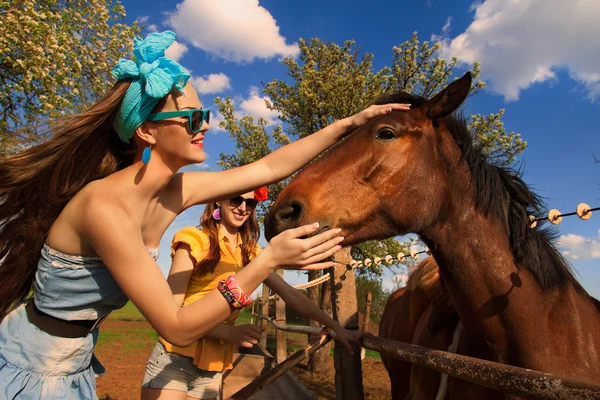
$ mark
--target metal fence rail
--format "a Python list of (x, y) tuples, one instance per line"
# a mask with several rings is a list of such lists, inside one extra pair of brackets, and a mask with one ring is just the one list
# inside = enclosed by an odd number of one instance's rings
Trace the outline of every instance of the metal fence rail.
[(259, 376), (246, 386), (241, 389), (226, 400), (245, 400), (252, 396), (284, 374), (305, 359), (324, 346), (331, 340), (331, 336), (329, 332), (316, 328), (317, 334), (321, 336), (304, 347), (285, 360), (266, 372)]
[[(536, 371), (442, 351), (429, 349), (421, 346), (385, 339), (370, 335), (365, 335), (361, 343), (364, 348), (387, 354), (405, 361), (483, 386), (514, 395), (530, 399), (573, 399), (596, 400), (600, 399), (600, 385), (587, 383)], [(322, 329), (304, 326), (283, 326), (276, 323), (270, 318), (265, 316), (259, 316), (271, 323), (275, 328), (291, 332), (313, 335), (318, 335), (322, 333)], [(332, 338), (336, 332), (331, 332)]]

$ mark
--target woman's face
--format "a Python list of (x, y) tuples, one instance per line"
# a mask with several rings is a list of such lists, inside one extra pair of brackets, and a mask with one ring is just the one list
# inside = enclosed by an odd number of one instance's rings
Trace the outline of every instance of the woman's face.
[[(239, 229), (250, 216), (255, 208), (257, 203), (254, 197), (254, 192), (249, 192), (232, 199), (217, 203), (220, 207), (221, 211), (221, 223)], [(246, 201), (241, 201), (240, 197), (244, 199)]]
[[(153, 122), (147, 121), (153, 132), (156, 143), (152, 150), (153, 153), (158, 153), (165, 163), (179, 167), (191, 164), (204, 162), (206, 158), (204, 150), (204, 139), (206, 131), (210, 128), (209, 124), (203, 121), (200, 130), (194, 134), (190, 128), (190, 122), (188, 117), (182, 116)], [(180, 111), (188, 109), (197, 109), (203, 107), (193, 87), (188, 83), (184, 88), (185, 96), (180, 92), (174, 89), (167, 97), (164, 106), (158, 112), (175, 111)]]

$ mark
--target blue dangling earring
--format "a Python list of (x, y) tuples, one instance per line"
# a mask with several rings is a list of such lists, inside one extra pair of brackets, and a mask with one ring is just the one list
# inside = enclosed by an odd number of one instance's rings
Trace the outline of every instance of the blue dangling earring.
[(151, 157), (151, 146), (147, 146), (143, 151), (142, 156), (142, 161), (144, 165), (148, 165)]

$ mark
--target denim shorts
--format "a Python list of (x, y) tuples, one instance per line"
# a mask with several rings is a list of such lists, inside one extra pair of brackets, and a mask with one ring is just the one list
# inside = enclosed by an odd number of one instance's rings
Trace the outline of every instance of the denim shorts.
[(186, 392), (189, 397), (203, 399), (220, 398), (221, 385), (222, 381), (222, 372), (207, 371), (199, 369), (193, 362), (193, 359), (179, 354), (166, 351), (164, 345), (159, 341), (154, 348), (147, 363), (144, 377), (142, 383), (142, 387), (147, 388), (152, 388), (176, 390)]

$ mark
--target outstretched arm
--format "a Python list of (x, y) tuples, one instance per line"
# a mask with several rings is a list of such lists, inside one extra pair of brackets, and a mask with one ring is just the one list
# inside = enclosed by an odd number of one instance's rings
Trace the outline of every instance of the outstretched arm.
[(402, 104), (388, 104), (386, 105), (374, 105), (351, 117), (340, 120), (313, 134), (289, 144), (275, 151), (255, 162), (241, 167), (219, 172), (187, 172), (176, 175), (174, 179), (172, 189), (182, 194), (182, 209), (198, 204), (205, 204), (229, 198), (235, 195), (248, 192), (269, 184), (280, 181), (289, 176), (334, 144), (342, 137), (352, 132), (373, 118), (387, 114), (394, 110), (408, 110), (410, 105)]
[(347, 348), (349, 352), (352, 352), (351, 347), (349, 342), (352, 341), (358, 343), (360, 335), (359, 333), (346, 330), (336, 321), (334, 320), (322, 310), (312, 301), (301, 292), (291, 286), (275, 273), (272, 273), (264, 282), (268, 286), (283, 299), (286, 304), (309, 319), (316, 321), (336, 332), (338, 339)]
[[(160, 269), (145, 248), (139, 227), (131, 220), (126, 211), (118, 207), (109, 207), (103, 199), (96, 198), (85, 207), (81, 220), (81, 236), (92, 245), (122, 290), (132, 301), (163, 338), (169, 342), (179, 346), (186, 346), (201, 337), (214, 328), (234, 311), (218, 290), (214, 290), (198, 301), (182, 307), (175, 300), (172, 292)], [(260, 283), (276, 269), (283, 265), (292, 269), (321, 269), (331, 266), (330, 262), (319, 262), (339, 250), (339, 230), (333, 229), (307, 239), (298, 239), (315, 231), (318, 226), (314, 224), (286, 231), (275, 237), (263, 252), (236, 275), (236, 279), (242, 289), (247, 293), (252, 293)]]

